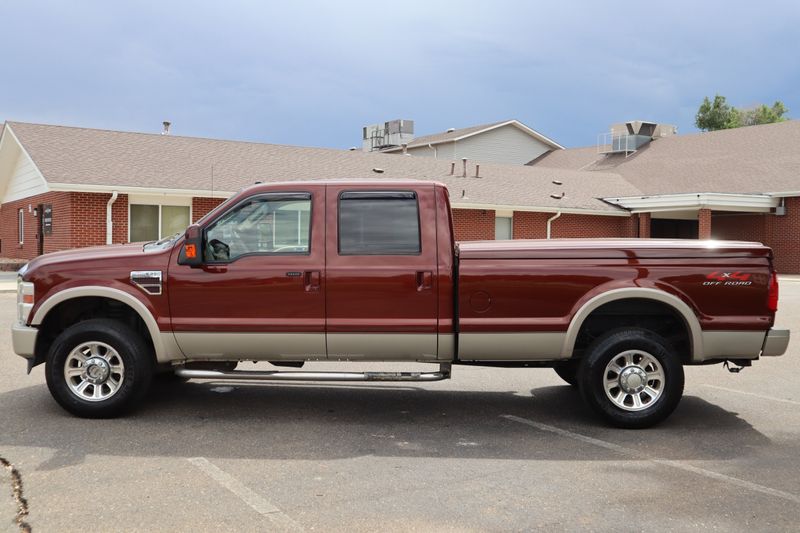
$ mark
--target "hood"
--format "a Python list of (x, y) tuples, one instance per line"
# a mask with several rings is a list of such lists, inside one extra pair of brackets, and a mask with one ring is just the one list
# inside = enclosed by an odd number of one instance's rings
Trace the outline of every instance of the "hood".
[(110, 260), (116, 263), (123, 262), (129, 262), (134, 266), (142, 258), (159, 252), (162, 250), (144, 251), (144, 243), (134, 243), (122, 245), (111, 245), (74, 249), (50, 253), (34, 258), (21, 270), (21, 274), (27, 279), (28, 275), (34, 271), (46, 267), (52, 267), (57, 268), (61, 265), (77, 263), (86, 263), (94, 267), (101, 267), (105, 263)]

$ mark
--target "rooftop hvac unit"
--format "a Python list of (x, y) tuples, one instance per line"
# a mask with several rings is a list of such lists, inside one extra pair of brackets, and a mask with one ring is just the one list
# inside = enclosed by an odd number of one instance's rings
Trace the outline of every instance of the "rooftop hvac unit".
[(598, 135), (598, 154), (610, 154), (623, 153), (627, 156), (635, 152), (641, 147), (657, 138), (677, 134), (677, 127), (669, 125), (637, 120), (611, 126), (611, 132)]
[(362, 151), (369, 152), (398, 146), (409, 143), (414, 139), (414, 124), (413, 120), (398, 119), (379, 124), (365, 126), (362, 131)]

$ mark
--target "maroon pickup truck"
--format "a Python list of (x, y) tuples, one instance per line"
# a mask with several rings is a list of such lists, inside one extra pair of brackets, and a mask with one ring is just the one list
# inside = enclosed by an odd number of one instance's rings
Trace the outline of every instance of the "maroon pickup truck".
[[(442, 184), (411, 181), (350, 181), (346, 182), (300, 182), (258, 185), (239, 192), (181, 234), (156, 242), (59, 252), (36, 258), (19, 271), (18, 323), (13, 326), (14, 351), (28, 359), (28, 369), (44, 362), (47, 384), (56, 401), (69, 412), (82, 417), (110, 417), (129, 409), (144, 396), (154, 374), (170, 372), (181, 378), (272, 380), (431, 381), (449, 378), (452, 365), (553, 368), (565, 381), (577, 387), (588, 404), (613, 425), (644, 428), (665, 419), (678, 405), (684, 385), (683, 366), (728, 362), (740, 368), (763, 356), (783, 355), (789, 340), (789, 331), (773, 328), (779, 290), (770, 248), (756, 243), (679, 240), (552, 240), (455, 243), (447, 190)], [(439, 366), (428, 372), (315, 372), (298, 370), (307, 360), (429, 362)], [(266, 361), (284, 370), (235, 370), (239, 361)]]

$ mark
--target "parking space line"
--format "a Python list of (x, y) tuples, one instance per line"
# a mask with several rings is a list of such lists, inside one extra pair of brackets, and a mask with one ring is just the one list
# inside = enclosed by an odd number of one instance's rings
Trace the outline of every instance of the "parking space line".
[(286, 530), (304, 530), (301, 526), (295, 522), (273, 504), (246, 486), (236, 478), (219, 468), (204, 457), (187, 458), (187, 460), (237, 497), (254, 510), (269, 520), (276, 526)]
[(756, 397), (762, 399), (785, 403), (796, 405), (800, 406), (800, 401), (789, 400), (765, 395), (728, 388), (709, 384), (701, 384), (702, 386), (723, 391), (745, 395)]
[(619, 445), (552, 426), (512, 415), (500, 415), (502, 418), (571, 439), (616, 452), (622, 455), (688, 472), (752, 491), (783, 499), (800, 505), (800, 496), (762, 485), (673, 460), (651, 458), (633, 449), (624, 447)]

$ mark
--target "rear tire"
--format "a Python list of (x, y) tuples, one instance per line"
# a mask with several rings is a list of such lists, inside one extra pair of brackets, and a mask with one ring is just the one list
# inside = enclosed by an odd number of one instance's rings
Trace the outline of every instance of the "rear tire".
[(557, 363), (553, 368), (557, 375), (567, 383), (574, 387), (578, 387), (578, 380), (579, 360), (569, 360), (567, 361)]
[(674, 411), (682, 396), (684, 384), (684, 374), (682, 365), (674, 350), (665, 339), (651, 331), (637, 328), (627, 328), (609, 332), (595, 341), (589, 348), (583, 359), (579, 370), (578, 379), (582, 397), (598, 414), (617, 427), (634, 429), (650, 427), (662, 421)]
[(85, 418), (110, 418), (129, 411), (142, 400), (151, 383), (154, 369), (153, 357), (141, 336), (128, 326), (118, 321), (107, 319), (91, 319), (70, 326), (55, 339), (47, 356), (45, 372), (48, 387), (53, 397), (61, 407), (74, 415)]

